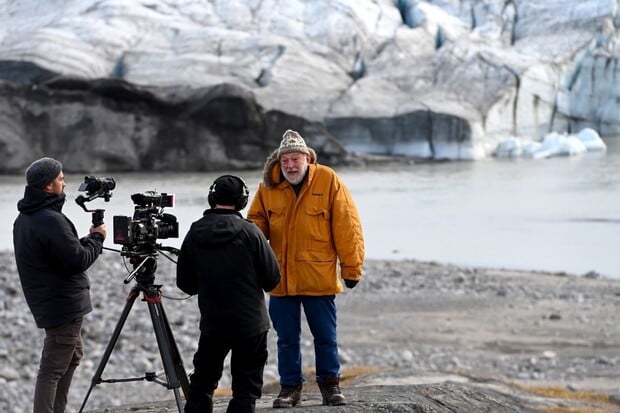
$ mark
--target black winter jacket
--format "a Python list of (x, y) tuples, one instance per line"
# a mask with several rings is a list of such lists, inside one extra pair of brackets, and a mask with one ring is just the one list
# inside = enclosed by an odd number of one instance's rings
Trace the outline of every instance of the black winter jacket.
[(268, 242), (258, 227), (245, 219), (237, 211), (222, 209), (210, 209), (205, 211), (201, 219), (193, 223), (182, 244), (177, 263), (177, 286), (189, 295), (198, 294), (198, 301), (201, 314), (200, 328), (202, 333), (211, 336), (223, 335), (235, 338), (251, 337), (266, 332), (269, 328), (269, 319), (266, 308), (264, 291), (271, 291), (281, 279), (277, 260)]
[(79, 240), (74, 224), (62, 213), (66, 195), (49, 194), (40, 189), (26, 186), (24, 197), (16, 204), (20, 212), (14, 223), (13, 233), (14, 249), (17, 267), (25, 297), (36, 323), (39, 328), (52, 328), (71, 321), (88, 313), (92, 310), (89, 291), (90, 285), (85, 270), (90, 267), (102, 252), (104, 237), (98, 233), (92, 233)]

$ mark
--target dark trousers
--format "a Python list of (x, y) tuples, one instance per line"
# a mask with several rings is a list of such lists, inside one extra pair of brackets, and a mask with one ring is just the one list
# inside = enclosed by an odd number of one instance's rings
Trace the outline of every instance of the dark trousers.
[(185, 408), (185, 413), (211, 413), (213, 409), (212, 397), (222, 375), (225, 357), (231, 352), (232, 396), (227, 409), (227, 413), (255, 413), (255, 401), (262, 396), (263, 373), (267, 358), (267, 331), (257, 336), (246, 338), (214, 337), (201, 335), (197, 351), (193, 358), (194, 371), (190, 378), (190, 387)]
[(340, 363), (337, 339), (337, 313), (334, 294), (327, 296), (271, 296), (269, 300), (269, 312), (274, 328), (277, 332), (278, 364), (281, 385), (295, 386), (304, 381), (302, 370), (301, 337), (302, 306), (309, 327), (314, 339), (316, 378), (319, 384), (329, 377), (338, 377), (340, 373)]
[(64, 413), (67, 402), (67, 398), (73, 375), (75, 370), (83, 356), (83, 346), (81, 338), (81, 331), (82, 319), (80, 318), (69, 323), (53, 328), (45, 330), (46, 334), (35, 388), (34, 401), (34, 413)]

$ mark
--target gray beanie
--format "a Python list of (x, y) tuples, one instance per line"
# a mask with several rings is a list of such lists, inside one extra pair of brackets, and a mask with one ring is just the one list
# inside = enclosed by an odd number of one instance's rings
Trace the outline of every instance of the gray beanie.
[(282, 139), (278, 151), (278, 158), (283, 154), (297, 152), (309, 155), (311, 154), (310, 149), (306, 144), (304, 140), (301, 135), (297, 132), (289, 129), (283, 134)]
[(42, 189), (57, 178), (62, 169), (62, 163), (50, 157), (44, 157), (33, 162), (26, 170), (26, 178), (28, 186), (34, 187)]

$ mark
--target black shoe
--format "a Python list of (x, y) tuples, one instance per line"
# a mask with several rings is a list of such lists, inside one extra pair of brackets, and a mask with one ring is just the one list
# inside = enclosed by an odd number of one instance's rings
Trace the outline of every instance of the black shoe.
[(320, 383), (318, 383), (323, 399), (322, 404), (325, 405), (334, 406), (345, 405), (347, 401), (341, 392), (339, 385), (339, 377), (327, 377)]
[(289, 408), (301, 403), (301, 398), (302, 384), (300, 383), (295, 386), (288, 386), (282, 385), (281, 390), (278, 396), (273, 403), (273, 408)]
[(209, 393), (205, 393), (199, 394), (193, 398), (190, 390), (190, 396), (187, 401), (184, 407), (184, 413), (213, 413), (213, 404), (212, 395)]

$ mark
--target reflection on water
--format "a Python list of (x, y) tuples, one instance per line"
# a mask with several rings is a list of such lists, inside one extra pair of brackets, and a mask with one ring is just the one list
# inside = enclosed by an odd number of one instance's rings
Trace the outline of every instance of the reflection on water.
[[(555, 158), (544, 160), (496, 160), (421, 164), (338, 170), (351, 191), (360, 210), (366, 239), (368, 258), (436, 260), (455, 264), (573, 272), (580, 274), (593, 270), (605, 275), (620, 278), (620, 262), (614, 257), (620, 243), (620, 139), (607, 140), (609, 147), (608, 153), (591, 153), (571, 158)], [(207, 204), (208, 187), (220, 173), (180, 174), (159, 174), (114, 174), (117, 185), (109, 204), (100, 199), (86, 204), (93, 208), (104, 208), (109, 234), (106, 246), (114, 248), (111, 239), (112, 215), (133, 215), (131, 194), (151, 190), (176, 194), (176, 207), (165, 211), (178, 216), (182, 236), (187, 231), (191, 222), (199, 218)], [(12, 249), (11, 232), (16, 210), (15, 203), (23, 195), (23, 176), (3, 176), (0, 186), (0, 210), (5, 218), (0, 224), (0, 249)], [(90, 222), (90, 215), (81, 210), (74, 202), (83, 175), (68, 175), (66, 179), (68, 200), (63, 211), (73, 220), (81, 234), (86, 232)], [(262, 175), (261, 170), (240, 172), (253, 194)], [(162, 240), (165, 245), (180, 246), (181, 239)]]

